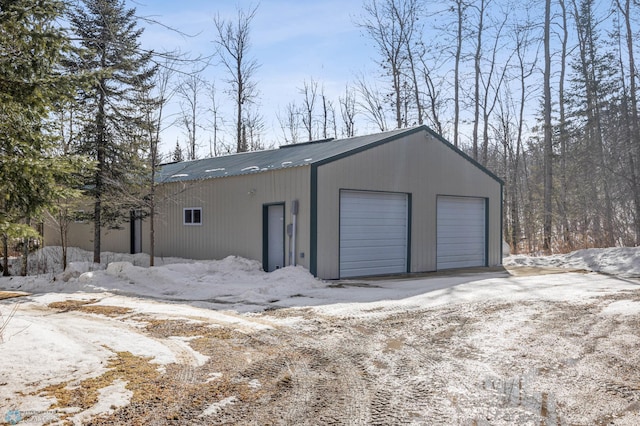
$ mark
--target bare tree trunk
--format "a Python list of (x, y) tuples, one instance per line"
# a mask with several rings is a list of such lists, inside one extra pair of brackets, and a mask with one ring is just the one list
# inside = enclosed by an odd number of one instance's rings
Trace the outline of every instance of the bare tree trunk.
[(420, 94), (420, 88), (419, 83), (417, 78), (416, 67), (414, 63), (413, 55), (409, 46), (408, 49), (408, 56), (410, 65), (411, 79), (412, 77), (413, 95), (415, 104), (418, 116), (417, 119), (419, 125), (424, 124), (423, 114), (424, 106), (423, 108), (422, 100)]
[(567, 129), (567, 122), (565, 108), (566, 99), (564, 86), (565, 82), (567, 53), (568, 33), (568, 28), (566, 6), (564, 0), (559, 0), (562, 12), (562, 33), (559, 83), (558, 94), (559, 116), (560, 162), (560, 207), (559, 212), (563, 230), (563, 245), (565, 250), (571, 250), (574, 245), (571, 235), (571, 231), (569, 219), (568, 204), (567, 158), (568, 152), (567, 145), (569, 137)]
[(308, 83), (304, 80), (303, 88), (299, 89), (300, 92), (303, 96), (303, 103), (304, 113), (302, 117), (302, 121), (308, 135), (308, 141), (314, 140), (313, 131), (314, 118), (313, 118), (317, 93), (318, 83), (311, 78), (310, 82)]
[[(23, 240), (23, 248), (21, 262), (21, 276), (26, 276), (28, 273), (28, 268), (29, 248), (30, 238), (26, 236)], [(28, 216), (26, 220), (26, 225), (31, 225), (31, 220)]]
[(323, 114), (323, 126), (322, 124), (323, 131), (322, 136), (325, 140), (328, 136), (328, 112), (327, 101), (326, 97), (324, 93), (324, 87), (321, 94), (322, 98)]
[(550, 42), (551, 10), (551, 0), (545, 0), (544, 42), (544, 54), (545, 58), (544, 71), (544, 146), (544, 190), (543, 249), (547, 254), (551, 253), (552, 228), (552, 165), (553, 157), (552, 134), (551, 111), (551, 65)]
[(68, 208), (62, 207), (58, 215), (58, 227), (60, 238), (61, 247), (62, 253), (62, 261), (63, 271), (66, 270), (68, 261), (67, 259), (68, 245), (69, 214)]
[(485, 0), (479, 0), (479, 6), (477, 6), (479, 15), (476, 37), (476, 49), (474, 57), (474, 118), (472, 138), (472, 155), (474, 160), (478, 161), (479, 135), (480, 107), (481, 102), (480, 97), (480, 90), (482, 70), (481, 68), (482, 48), (482, 40), (484, 24)]
[(457, 19), (456, 46), (454, 76), (454, 121), (453, 140), (454, 146), (458, 147), (459, 139), (460, 105), (460, 66), (462, 50), (463, 34), (463, 26), (464, 12), (467, 7), (462, 0), (455, 0), (456, 5)]
[(344, 97), (340, 97), (339, 99), (341, 115), (344, 128), (344, 133), (346, 137), (351, 137), (355, 135), (355, 128), (356, 102), (356, 96), (353, 89), (348, 86), (345, 88), (345, 92)]

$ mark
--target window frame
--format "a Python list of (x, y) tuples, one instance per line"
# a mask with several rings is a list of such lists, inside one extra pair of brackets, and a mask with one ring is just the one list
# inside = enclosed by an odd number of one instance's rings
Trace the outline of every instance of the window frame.
[[(183, 208), (183, 213), (182, 217), (184, 226), (201, 226), (202, 224), (202, 207), (185, 207), (187, 208)], [(194, 222), (195, 217), (194, 212), (196, 211), (200, 212), (199, 213), (199, 222)], [(187, 222), (187, 216), (186, 218), (187, 211), (191, 211), (191, 222)]]

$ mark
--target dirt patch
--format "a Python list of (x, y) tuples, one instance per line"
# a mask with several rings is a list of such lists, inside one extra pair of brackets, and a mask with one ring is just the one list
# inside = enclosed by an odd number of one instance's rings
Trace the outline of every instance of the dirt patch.
[(22, 297), (30, 295), (30, 293), (23, 292), (5, 291), (0, 291), (0, 300), (10, 299), (13, 298)]
[(588, 273), (591, 272), (583, 269), (566, 268), (554, 267), (544, 267), (522, 266), (507, 266), (505, 268), (511, 276), (524, 276), (545, 275), (567, 273), (571, 272), (576, 273)]
[(53, 302), (48, 305), (49, 308), (57, 310), (60, 312), (79, 311), (92, 314), (97, 314), (112, 317), (116, 317), (130, 313), (133, 311), (129, 308), (117, 306), (101, 305), (93, 305), (98, 300), (94, 299), (88, 300), (70, 300), (57, 302)]

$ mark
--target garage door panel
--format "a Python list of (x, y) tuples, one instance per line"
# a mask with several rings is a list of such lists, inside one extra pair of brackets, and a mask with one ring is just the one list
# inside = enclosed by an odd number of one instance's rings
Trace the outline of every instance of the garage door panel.
[(405, 242), (405, 238), (398, 238), (398, 234), (402, 232), (407, 228), (403, 227), (396, 227), (384, 229), (384, 230), (374, 226), (367, 227), (365, 226), (354, 226), (344, 232), (343, 236), (346, 241), (353, 239), (356, 240), (393, 240), (397, 239)]
[(405, 246), (389, 246), (383, 248), (379, 247), (357, 248), (359, 247), (345, 248), (341, 254), (344, 254), (343, 258), (350, 260), (348, 261), (371, 260), (383, 260), (396, 258), (397, 259), (405, 259)]
[(478, 266), (484, 266), (486, 262), (486, 214), (485, 199), (481, 198), (440, 196), (437, 200), (437, 269), (445, 269)]
[(405, 242), (404, 240), (394, 241), (389, 241), (389, 239), (382, 238), (380, 239), (374, 239), (370, 238), (368, 239), (358, 240), (354, 239), (342, 242), (344, 243), (341, 246), (341, 250), (347, 250), (351, 248), (359, 249), (361, 250), (363, 246), (363, 243), (375, 247), (379, 247), (386, 244), (389, 248), (394, 247), (401, 247), (406, 250)]
[(406, 272), (407, 264), (408, 218), (408, 198), (406, 194), (375, 192), (341, 191), (340, 196), (340, 277), (347, 277), (388, 274)]
[(371, 269), (375, 268), (377, 272), (376, 275), (384, 275), (397, 274), (397, 266), (383, 267), (376, 264), (372, 264), (371, 266), (365, 266), (358, 268), (352, 267), (348, 269), (352, 272), (349, 276), (344, 276), (343, 278), (353, 277), (357, 277), (370, 276), (371, 274)]

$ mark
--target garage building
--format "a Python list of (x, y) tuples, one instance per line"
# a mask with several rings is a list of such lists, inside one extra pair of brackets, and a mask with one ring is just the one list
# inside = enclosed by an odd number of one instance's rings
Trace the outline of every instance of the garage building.
[[(330, 279), (434, 271), (444, 269), (500, 265), (502, 256), (502, 181), (424, 125), (412, 128), (338, 140), (330, 139), (284, 146), (274, 149), (164, 165), (158, 175), (158, 212), (155, 222), (156, 255), (200, 259), (218, 259), (232, 254), (262, 261), (264, 269), (270, 271), (292, 264), (303, 265), (319, 278)], [(104, 250), (149, 252), (148, 220), (133, 219), (124, 230), (106, 232)], [(89, 224), (74, 224), (70, 244), (91, 249)]]

